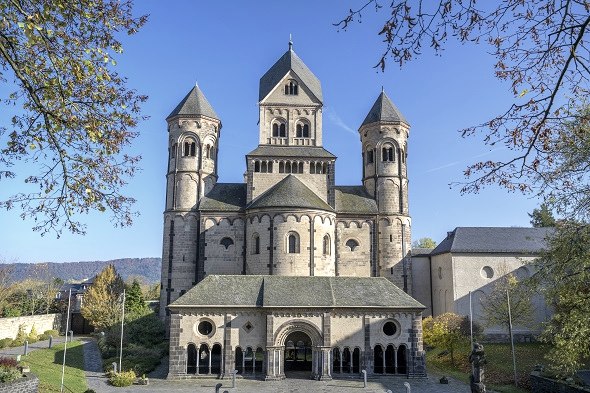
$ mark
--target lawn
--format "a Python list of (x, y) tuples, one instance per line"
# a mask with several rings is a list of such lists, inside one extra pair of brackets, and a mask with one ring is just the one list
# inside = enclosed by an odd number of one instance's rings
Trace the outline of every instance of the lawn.
[[(537, 343), (520, 343), (515, 346), (517, 373), (520, 388), (513, 387), (514, 379), (510, 344), (484, 344), (487, 363), (485, 370), (485, 383), (488, 388), (503, 393), (521, 393), (530, 391), (529, 375), (536, 364), (543, 362), (543, 357), (547, 350), (545, 345)], [(442, 350), (437, 348), (427, 351), (427, 367), (439, 374), (448, 375), (466, 382), (469, 380), (470, 366), (468, 359), (470, 351), (469, 343), (464, 343), (455, 352), (455, 366), (451, 364), (450, 355), (441, 355)]]
[[(32, 372), (37, 375), (40, 381), (39, 393), (52, 392), (60, 392), (61, 379), (64, 344), (59, 344), (50, 349), (42, 349), (31, 352), (28, 356), (22, 356), (22, 360), (29, 364)], [(75, 341), (67, 344), (66, 361), (64, 384), (67, 389), (63, 389), (66, 392), (81, 393), (87, 390), (87, 385), (84, 372), (83, 345), (80, 341)]]

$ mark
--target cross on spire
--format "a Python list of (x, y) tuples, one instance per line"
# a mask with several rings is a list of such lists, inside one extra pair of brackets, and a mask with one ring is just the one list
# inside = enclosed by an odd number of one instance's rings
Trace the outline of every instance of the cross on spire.
[(292, 50), (293, 44), (292, 39), (292, 35), (290, 32), (289, 39), (289, 50)]

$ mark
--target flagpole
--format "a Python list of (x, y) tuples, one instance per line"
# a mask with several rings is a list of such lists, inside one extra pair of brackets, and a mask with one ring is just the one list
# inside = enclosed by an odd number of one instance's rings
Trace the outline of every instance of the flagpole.
[(125, 288), (123, 291), (122, 304), (123, 302), (122, 309), (121, 329), (120, 344), (120, 351), (119, 368), (119, 372), (122, 372), (122, 357), (123, 337), (124, 322), (125, 308)]
[(514, 380), (515, 386), (518, 386), (517, 375), (516, 367), (515, 352), (512, 324), (511, 313), (510, 301), (509, 292), (510, 291), (506, 290), (507, 300), (508, 309), (509, 327), (509, 331), (511, 344), (512, 354), (513, 364), (514, 376)]
[(63, 392), (64, 387), (65, 365), (66, 358), (67, 344), (67, 339), (69, 328), (70, 305), (71, 301), (71, 288), (69, 289), (68, 304), (66, 318), (66, 327), (65, 334), (64, 351), (63, 355), (62, 372), (61, 381), (60, 392)]

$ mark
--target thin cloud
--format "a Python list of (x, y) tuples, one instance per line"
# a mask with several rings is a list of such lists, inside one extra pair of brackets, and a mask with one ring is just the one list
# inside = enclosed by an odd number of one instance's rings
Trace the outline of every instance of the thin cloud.
[(354, 135), (358, 135), (357, 131), (347, 125), (339, 116), (333, 109), (326, 107), (324, 112), (328, 115), (328, 119), (335, 125), (350, 133)]
[(500, 148), (496, 148), (486, 152), (476, 155), (470, 157), (460, 161), (456, 161), (452, 162), (436, 167), (430, 169), (425, 171), (424, 173), (429, 173), (444, 169), (458, 165), (462, 163), (470, 162), (475, 159), (483, 157), (493, 153), (497, 151), (505, 149), (506, 148), (502, 147)]

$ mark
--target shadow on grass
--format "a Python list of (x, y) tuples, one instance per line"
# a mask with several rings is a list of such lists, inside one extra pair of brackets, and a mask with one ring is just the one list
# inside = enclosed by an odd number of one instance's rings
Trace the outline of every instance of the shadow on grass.
[[(68, 367), (84, 370), (84, 355), (83, 344), (72, 346), (71, 347), (71, 343), (68, 343), (66, 351), (66, 360), (65, 364)], [(55, 351), (53, 358), (53, 363), (55, 364), (62, 365), (64, 358), (64, 349), (59, 349)], [(58, 346), (63, 348), (63, 345)]]

